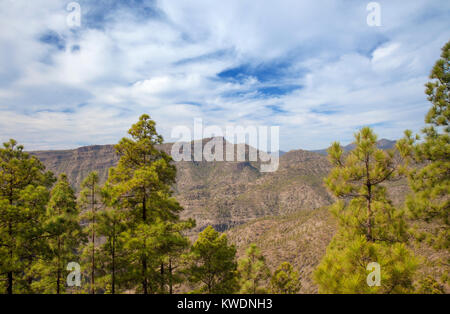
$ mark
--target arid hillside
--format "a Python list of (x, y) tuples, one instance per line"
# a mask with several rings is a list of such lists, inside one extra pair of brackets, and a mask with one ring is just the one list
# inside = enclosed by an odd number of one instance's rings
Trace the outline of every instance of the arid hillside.
[[(312, 277), (313, 272), (325, 254), (328, 244), (337, 230), (337, 224), (335, 219), (324, 206), (315, 210), (301, 210), (292, 214), (260, 218), (228, 230), (227, 234), (231, 242), (235, 244), (238, 250), (238, 256), (244, 256), (246, 250), (251, 243), (255, 243), (261, 250), (266, 259), (269, 268), (273, 271), (284, 261), (290, 262), (299, 273), (302, 286), (299, 293), (318, 293), (317, 287), (314, 283)], [(429, 276), (437, 280), (446, 272), (450, 271), (447, 261), (450, 259), (450, 252), (443, 250), (435, 250), (426, 243), (416, 243), (411, 240), (410, 247), (420, 261), (417, 278), (425, 278)], [(450, 285), (443, 287), (448, 294), (450, 291)], [(426, 229), (431, 227), (423, 225), (419, 229)]]
[[(223, 231), (256, 218), (296, 212), (301, 209), (315, 209), (329, 204), (332, 200), (322, 183), (323, 178), (329, 170), (329, 164), (325, 156), (312, 152), (301, 150), (291, 151), (280, 157), (280, 165), (276, 172), (263, 173), (259, 171), (260, 161), (248, 161), (249, 146), (245, 146), (247, 161), (224, 162), (188, 161), (177, 162), (177, 182), (174, 188), (175, 196), (185, 209), (181, 216), (195, 218), (197, 222), (196, 232), (209, 225), (213, 225), (217, 230)], [(98, 172), (102, 182), (106, 180), (109, 168), (117, 164), (118, 158), (112, 145), (95, 145), (71, 150), (53, 151), (41, 151), (33, 152), (46, 166), (50, 170), (57, 174), (64, 172), (75, 189), (79, 189), (80, 183), (89, 172), (94, 170)], [(161, 149), (170, 153), (171, 144), (164, 144)], [(237, 151), (237, 145), (235, 145), (235, 155)]]
[(286, 215), (271, 217), (260, 218), (246, 224), (230, 229), (227, 233), (232, 243), (236, 244), (238, 251), (238, 256), (244, 255), (246, 249), (250, 243), (256, 243), (266, 258), (268, 265), (272, 271), (276, 269), (281, 261), (289, 261), (299, 273), (302, 286), (300, 293), (316, 293), (317, 289), (312, 280), (311, 276), (313, 271), (317, 266), (325, 253), (328, 245), (337, 229), (336, 223), (331, 215), (326, 208), (319, 208), (315, 210), (301, 210), (295, 213)]
[[(210, 162), (185, 161), (177, 162), (177, 182), (174, 188), (175, 196), (184, 208), (181, 217), (197, 219), (197, 227), (190, 232), (193, 240), (197, 233), (210, 224), (220, 231), (226, 231), (230, 239), (238, 247), (238, 256), (242, 256), (250, 243), (256, 243), (262, 250), (272, 271), (276, 268), (281, 261), (289, 261), (300, 273), (302, 285), (301, 293), (316, 293), (317, 289), (312, 280), (311, 275), (325, 253), (327, 245), (336, 231), (336, 223), (326, 207), (334, 201), (323, 185), (323, 179), (331, 169), (327, 157), (320, 153), (301, 150), (293, 150), (281, 155), (278, 171), (268, 173), (259, 172), (260, 161)], [(76, 190), (85, 176), (91, 171), (97, 171), (103, 183), (107, 178), (108, 169), (117, 164), (118, 158), (112, 145), (96, 145), (70, 150), (33, 152), (54, 174), (65, 173)], [(425, 256), (421, 272), (437, 276), (441, 271), (430, 266), (432, 261), (444, 257), (423, 245), (414, 249), (418, 255)], [(388, 192), (396, 205), (401, 205), (409, 189), (405, 179), (389, 184)], [(378, 143), (381, 148), (392, 148), (393, 141), (382, 140)], [(164, 144), (160, 148), (169, 153), (173, 144)], [(245, 146), (246, 160), (248, 160), (249, 147)], [(203, 146), (209, 140), (203, 140)]]

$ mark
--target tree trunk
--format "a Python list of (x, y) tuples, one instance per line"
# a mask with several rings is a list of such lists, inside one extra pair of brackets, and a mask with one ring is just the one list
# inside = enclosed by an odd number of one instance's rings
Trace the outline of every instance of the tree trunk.
[(12, 272), (8, 272), (7, 277), (8, 282), (7, 289), (7, 294), (12, 295), (13, 279), (13, 274)]
[(372, 242), (373, 241), (372, 234), (372, 211), (371, 207), (372, 199), (372, 195), (371, 191), (372, 185), (370, 180), (369, 165), (369, 158), (367, 155), (366, 160), (366, 179), (367, 177), (366, 185), (368, 193), (367, 198), (367, 215), (368, 213), (367, 220), (367, 233), (366, 237), (368, 241)]
[(147, 269), (147, 261), (145, 257), (142, 260), (142, 275), (143, 279), (142, 282), (143, 288), (143, 292), (144, 294), (148, 294), (148, 290), (147, 273), (146, 275)]
[(93, 190), (91, 196), (91, 202), (92, 208), (91, 206), (92, 216), (92, 251), (91, 280), (91, 293), (95, 295), (95, 276), (94, 278), (95, 272), (95, 222), (95, 196), (94, 194), (95, 190)]
[(173, 294), (173, 290), (172, 277), (172, 267), (171, 258), (169, 258), (169, 294)]
[[(13, 272), (11, 271), (10, 270), (7, 274), (7, 294), (12, 295), (13, 293)], [(10, 221), (8, 228), (9, 229), (8, 232), (11, 239), (12, 237), (12, 224)], [(11, 246), (9, 250), (10, 259), (12, 262), (13, 258), (13, 251)]]
[(164, 267), (164, 263), (161, 263), (160, 267), (161, 281), (161, 285), (160, 290), (161, 288), (161, 293), (164, 293), (164, 271), (165, 273)]
[(112, 294), (115, 294), (115, 221), (113, 224), (113, 237), (112, 242), (113, 240), (112, 247), (112, 281), (111, 286), (112, 284)]
[(60, 279), (61, 275), (60, 258), (60, 249), (61, 245), (59, 235), (58, 238), (58, 257), (57, 261), (58, 265), (57, 268), (57, 289), (56, 293), (59, 294), (60, 294)]
[[(147, 271), (147, 258), (144, 253), (142, 257), (142, 276), (143, 278), (142, 282), (143, 288), (143, 292), (144, 294), (148, 294), (148, 290)], [(144, 189), (144, 194), (142, 206), (142, 218), (144, 223), (146, 223), (146, 202), (145, 191)], [(144, 252), (145, 250), (145, 243), (144, 245)]]
[(373, 241), (372, 234), (372, 218), (371, 201), (371, 197), (370, 195), (367, 203), (368, 209), (367, 226), (367, 237), (368, 241)]
[[(10, 270), (7, 274), (7, 282), (8, 280), (7, 287), (7, 294), (12, 295), (13, 293), (13, 272), (11, 271)], [(11, 240), (12, 238), (12, 223), (10, 219), (9, 221), (8, 228), (8, 233)], [(9, 203), (12, 207), (13, 204), (12, 187), (9, 194)], [(12, 263), (13, 257), (13, 251), (12, 246), (10, 246), (9, 251), (10, 259)]]

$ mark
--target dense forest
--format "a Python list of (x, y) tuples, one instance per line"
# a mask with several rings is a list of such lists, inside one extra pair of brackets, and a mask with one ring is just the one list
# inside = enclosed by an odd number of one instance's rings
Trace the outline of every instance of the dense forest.
[[(143, 114), (128, 132), (130, 137), (123, 137), (115, 147), (119, 160), (117, 166), (110, 168), (107, 181), (101, 185), (97, 172), (93, 172), (86, 176), (77, 194), (63, 173), (57, 179), (36, 157), (24, 151), (24, 147), (12, 139), (0, 148), (0, 292), (9, 294), (30, 293), (112, 293), (170, 294), (179, 292), (202, 293), (259, 293), (294, 294), (300, 292), (299, 270), (284, 261), (273, 271), (267, 266), (263, 251), (252, 243), (241, 258), (237, 259), (236, 248), (227, 237), (210, 226), (203, 229), (192, 242), (186, 233), (196, 225), (193, 219), (180, 219), (182, 207), (173, 196), (173, 188), (176, 178), (176, 169), (170, 156), (156, 147), (164, 142), (149, 114)], [(313, 275), (321, 293), (445, 293), (450, 283), (448, 276), (449, 260), (434, 261), (444, 272), (439, 278), (421, 277), (417, 270), (424, 257), (416, 255), (410, 247), (417, 242), (425, 242), (437, 251), (448, 251), (450, 242), (449, 215), (450, 166), (449, 109), (450, 72), (449, 67), (450, 41), (442, 49), (441, 57), (433, 68), (425, 91), (431, 104), (421, 136), (408, 131), (392, 150), (377, 149), (377, 137), (371, 128), (365, 127), (355, 134), (354, 148), (346, 153), (337, 141), (328, 150), (328, 157), (333, 167), (324, 183), (336, 201), (329, 209), (338, 223), (338, 229)], [(407, 177), (411, 192), (402, 206), (395, 206), (388, 196), (386, 184)], [(380, 268), (379, 284), (369, 285), (369, 277), (374, 261)], [(77, 281), (77, 266), (81, 266), (80, 273), (81, 283)]]

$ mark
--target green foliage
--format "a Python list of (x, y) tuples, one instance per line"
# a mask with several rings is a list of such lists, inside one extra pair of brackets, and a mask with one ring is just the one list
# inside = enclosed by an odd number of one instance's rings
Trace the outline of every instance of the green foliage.
[[(414, 291), (412, 279), (418, 264), (417, 260), (404, 244), (398, 243), (391, 245), (381, 242), (369, 242), (364, 235), (357, 237), (349, 243), (338, 236), (331, 243), (328, 248), (325, 256), (314, 273), (314, 279), (319, 285), (319, 293), (326, 293), (410, 293)], [(380, 265), (380, 286), (369, 286), (367, 282), (367, 278), (372, 271), (372, 269), (367, 270), (367, 266), (374, 261)]]
[(189, 258), (193, 261), (188, 270), (189, 278), (193, 283), (200, 283), (200, 288), (194, 292), (201, 293), (220, 293), (233, 293), (237, 291), (237, 284), (236, 271), (237, 265), (235, 259), (236, 253), (236, 249), (234, 245), (228, 245), (227, 235), (223, 234), (221, 235), (210, 226), (200, 233), (196, 242), (192, 246)]
[(427, 240), (437, 248), (446, 249), (450, 248), (450, 230), (449, 226), (450, 200), (448, 196), (450, 192), (450, 138), (449, 133), (450, 129), (449, 122), (450, 112), (449, 103), (450, 75), (449, 66), (450, 40), (442, 49), (441, 58), (437, 61), (432, 70), (430, 76), (431, 81), (426, 84), (426, 93), (432, 105), (424, 121), (429, 125), (423, 129), (424, 141), (417, 141), (421, 138), (417, 135), (413, 139), (411, 131), (406, 131), (401, 143), (405, 148), (402, 152), (404, 156), (409, 157), (413, 166), (409, 169), (409, 183), (413, 194), (408, 197), (407, 206), (413, 219), (419, 219), (434, 224), (431, 231), (418, 235)]
[(156, 145), (161, 144), (163, 140), (161, 136), (157, 134), (154, 121), (147, 115), (142, 115), (137, 123), (133, 125), (129, 131), (131, 138), (123, 138), (115, 147), (120, 157), (117, 167), (110, 169), (108, 180), (105, 186), (105, 193), (109, 195), (109, 201), (110, 205), (120, 211), (126, 229), (119, 235), (128, 259), (127, 281), (131, 288), (143, 294), (161, 292), (166, 291), (164, 264), (168, 257), (175, 252), (181, 253), (180, 247), (186, 247), (187, 243), (181, 234), (182, 230), (193, 226), (193, 221), (181, 222), (178, 215), (182, 208), (172, 196), (172, 186), (175, 182), (176, 170), (169, 155), (157, 149)]
[(14, 293), (31, 292), (31, 284), (33, 280), (29, 273), (29, 269), (41, 251), (44, 244), (43, 231), (43, 222), (45, 214), (45, 209), (49, 196), (48, 189), (54, 181), (53, 176), (50, 172), (45, 172), (45, 168), (41, 162), (23, 151), (23, 146), (19, 145), (13, 139), (3, 144), (3, 148), (0, 148), (0, 274), (5, 277), (0, 280), (0, 288), (10, 294)]
[(294, 270), (291, 264), (287, 262), (283, 262), (275, 271), (271, 279), (271, 293), (278, 294), (295, 294), (299, 292), (301, 288), (301, 285), (298, 272)]
[(46, 219), (44, 225), (47, 249), (32, 268), (33, 274), (40, 279), (33, 283), (33, 288), (36, 292), (47, 293), (65, 293), (66, 269), (68, 263), (80, 261), (77, 252), (80, 242), (85, 240), (78, 218), (79, 212), (74, 191), (70, 185), (65, 174), (61, 174), (51, 193), (50, 199), (47, 208)]
[[(319, 287), (319, 292), (332, 293), (401, 293), (413, 291), (412, 279), (418, 263), (404, 244), (408, 241), (407, 227), (403, 211), (395, 208), (387, 196), (385, 183), (396, 180), (401, 177), (404, 172), (403, 161), (398, 153), (391, 151), (384, 151), (376, 147), (377, 137), (370, 128), (366, 127), (359, 132), (355, 134), (355, 148), (344, 157), (343, 152), (339, 143), (334, 143), (328, 151), (330, 160), (334, 167), (325, 181), (328, 188), (338, 199), (331, 207), (331, 211), (337, 219), (339, 224), (339, 229), (320, 264), (314, 274), (314, 278)], [(366, 268), (368, 264), (375, 262), (381, 266), (381, 286), (369, 287), (366, 281), (367, 273)], [(400, 145), (399, 150), (405, 149)]]
[(180, 284), (184, 281), (183, 273), (184, 269), (181, 268), (183, 264), (182, 257), (182, 253), (188, 249), (190, 245), (188, 238), (183, 235), (184, 231), (195, 227), (195, 221), (191, 219), (187, 221), (181, 221), (176, 223), (170, 222), (162, 222), (158, 224), (157, 239), (157, 245), (155, 248), (159, 265), (159, 293), (173, 293), (173, 289), (175, 285)]
[(444, 131), (448, 134), (450, 130), (448, 122), (450, 117), (449, 99), (450, 91), (450, 62), (449, 64), (450, 56), (450, 41), (443, 46), (441, 56), (434, 66), (431, 72), (430, 77), (433, 81), (427, 83), (425, 92), (428, 96), (428, 100), (432, 103), (432, 107), (426, 116), (425, 122), (439, 127), (440, 126), (444, 127)]
[(417, 290), (418, 293), (423, 294), (445, 294), (445, 291), (444, 286), (437, 281), (432, 277), (431, 276), (427, 276), (427, 277), (421, 279), (418, 284), (419, 286)]
[(239, 293), (248, 294), (262, 294), (268, 292), (266, 286), (267, 282), (271, 275), (268, 267), (266, 263), (265, 259), (260, 250), (255, 244), (250, 244), (250, 245), (246, 252), (246, 255), (238, 261), (238, 268), (237, 266), (240, 290)]
[(96, 286), (102, 288), (103, 292), (114, 294), (123, 291), (126, 287), (126, 274), (127, 258), (126, 253), (123, 248), (124, 246), (123, 239), (119, 236), (126, 230), (126, 226), (123, 221), (121, 212), (114, 208), (108, 208), (98, 214), (97, 230), (98, 236), (105, 238), (105, 241), (98, 247)]
[(101, 189), (99, 185), (99, 178), (97, 172), (91, 172), (84, 180), (81, 185), (81, 190), (79, 198), (79, 203), (82, 210), (83, 211), (80, 218), (83, 226), (84, 224), (83, 232), (89, 236), (89, 240), (81, 249), (81, 258), (84, 269), (85, 277), (90, 278), (90, 293), (95, 294), (96, 289), (95, 280), (97, 269), (96, 261), (97, 249), (95, 244), (96, 242), (96, 234), (98, 227), (98, 212), (102, 207), (102, 200)]
[(386, 188), (383, 183), (400, 179), (400, 163), (393, 151), (384, 151), (376, 147), (377, 137), (370, 128), (366, 127), (359, 132), (355, 134), (355, 149), (344, 157), (340, 144), (336, 142), (328, 150), (330, 162), (335, 166), (325, 180), (326, 185), (332, 193), (340, 199), (332, 208), (332, 211), (338, 219), (343, 231), (347, 232), (351, 236), (365, 235), (369, 241), (405, 241), (407, 234), (402, 211), (393, 207), (392, 203), (387, 197)]

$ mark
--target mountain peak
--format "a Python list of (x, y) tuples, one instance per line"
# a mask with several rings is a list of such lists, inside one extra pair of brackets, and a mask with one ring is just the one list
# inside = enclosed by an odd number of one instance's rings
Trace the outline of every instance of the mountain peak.
[[(395, 147), (396, 141), (383, 138), (377, 141), (377, 147), (380, 149), (390, 149)], [(351, 143), (345, 146), (341, 146), (344, 151), (349, 151), (355, 148), (355, 144), (353, 143)], [(317, 150), (311, 150), (311, 152), (319, 153), (319, 154), (323, 155), (327, 155), (327, 149), (321, 149)]]

